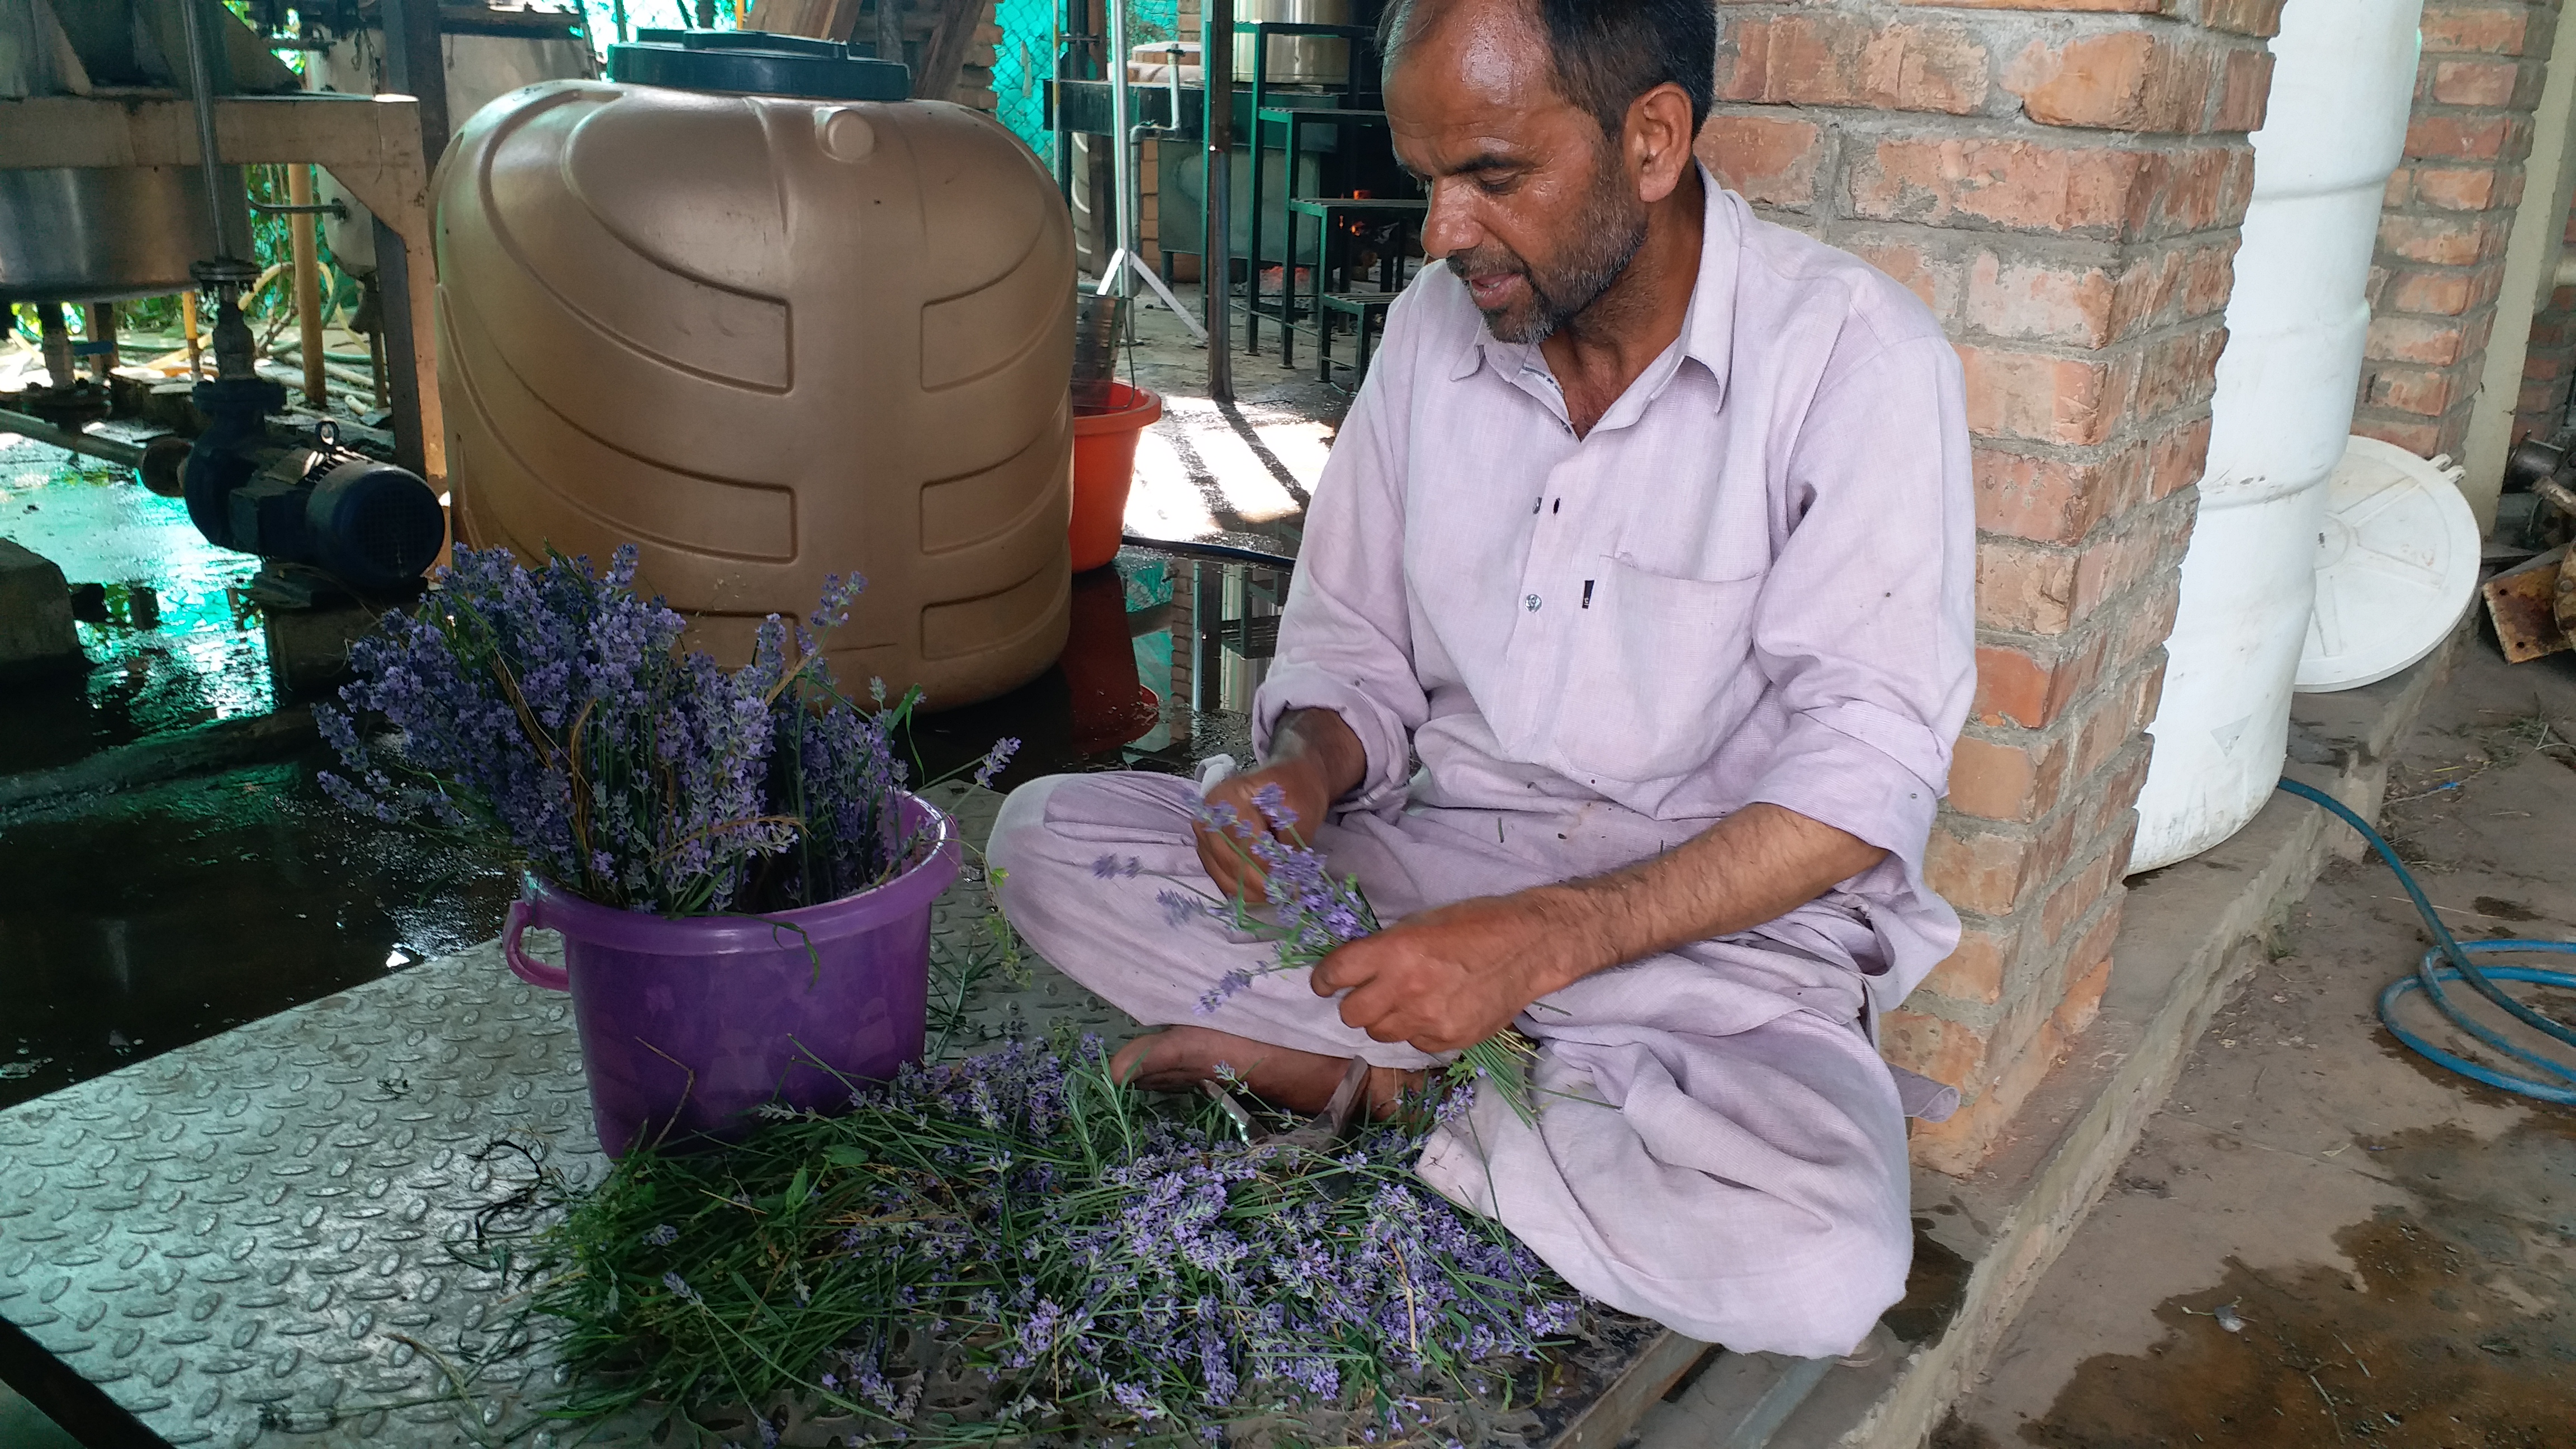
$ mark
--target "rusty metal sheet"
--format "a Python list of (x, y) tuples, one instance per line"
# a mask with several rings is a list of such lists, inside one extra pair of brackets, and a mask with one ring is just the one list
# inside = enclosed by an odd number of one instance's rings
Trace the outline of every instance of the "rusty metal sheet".
[(2564, 544), (2497, 575), (2485, 584), (2483, 594), (2508, 662), (2519, 663), (2565, 649), (2576, 643), (2558, 623), (2557, 609), (2563, 582), (2562, 567), (2569, 553)]

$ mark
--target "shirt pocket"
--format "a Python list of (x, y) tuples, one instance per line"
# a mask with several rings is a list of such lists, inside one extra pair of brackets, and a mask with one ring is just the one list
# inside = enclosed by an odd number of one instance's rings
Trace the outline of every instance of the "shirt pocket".
[(1725, 579), (1701, 579), (1650, 572), (1616, 558), (1604, 560), (1587, 607), (1579, 607), (1565, 694), (1553, 727), (1555, 751), (1577, 774), (1638, 782), (1675, 778), (1702, 766), (1740, 723), (1763, 686), (1750, 662), (1752, 617), (1765, 574)]

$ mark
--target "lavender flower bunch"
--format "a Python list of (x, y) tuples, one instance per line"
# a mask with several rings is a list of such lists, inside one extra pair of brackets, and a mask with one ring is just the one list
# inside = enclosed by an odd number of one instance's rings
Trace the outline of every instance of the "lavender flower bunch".
[[(846, 1115), (780, 1120), (720, 1158), (629, 1155), (548, 1239), (557, 1267), (537, 1291), (538, 1310), (564, 1322), (566, 1359), (584, 1376), (570, 1413), (613, 1414), (642, 1396), (681, 1406), (713, 1400), (765, 1405), (783, 1393), (865, 1416), (872, 1436), (933, 1443), (1034, 1433), (1093, 1443), (1110, 1436), (1182, 1439), (1207, 1424), (1336, 1410), (1352, 1427), (1329, 1442), (1384, 1435), (1425, 1382), (1491, 1384), (1577, 1325), (1581, 1300), (1502, 1228), (1435, 1195), (1409, 1170), (1430, 1121), (1380, 1125), (1332, 1150), (1244, 1140), (1214, 1107), (1155, 1109), (1111, 1080), (1102, 1044), (1090, 1038), (1048, 1049), (1017, 1041), (990, 1055), (905, 1070), (893, 1083), (860, 1090)], [(963, 1397), (979, 1407), (948, 1422), (926, 1407)]]
[[(1222, 919), (1235, 931), (1276, 942), (1276, 959), (1265, 968), (1229, 970), (1195, 1005), (1200, 1015), (1213, 1014), (1257, 975), (1313, 967), (1341, 946), (1383, 929), (1354, 874), (1333, 875), (1321, 854), (1306, 843), (1281, 788), (1273, 782), (1254, 792), (1254, 805), (1269, 829), (1265, 835), (1224, 802), (1200, 807), (1199, 821), (1265, 872), (1266, 914), (1241, 898), (1220, 898), (1186, 885), (1157, 895), (1169, 922), (1177, 928), (1203, 916)], [(1536, 1126), (1537, 1108), (1529, 1075), (1536, 1047), (1516, 1030), (1509, 1029), (1463, 1050), (1444, 1071), (1452, 1085), (1464, 1086), (1479, 1078), (1492, 1081), (1524, 1125)], [(1133, 874), (1132, 864), (1107, 855), (1094, 864), (1095, 875)]]
[[(843, 620), (863, 581), (832, 579), (817, 613), (793, 625), (773, 617), (760, 627), (750, 664), (728, 672), (705, 654), (678, 648), (685, 620), (635, 591), (636, 548), (619, 548), (605, 576), (562, 554), (530, 571), (505, 551), (458, 548), (416, 613), (392, 615), (350, 651), (357, 680), (341, 692), (347, 710), (318, 709), (317, 722), (344, 765), (320, 781), (339, 802), (388, 822), (418, 822), (474, 836), (516, 857), (549, 884), (596, 903), (670, 915), (773, 910), (826, 901), (878, 882), (908, 864), (918, 845), (899, 825), (906, 773), (892, 742), (916, 699), (862, 712), (838, 692), (818, 652), (818, 637)], [(358, 719), (371, 713), (392, 727), (400, 743), (387, 748), (361, 736)]]

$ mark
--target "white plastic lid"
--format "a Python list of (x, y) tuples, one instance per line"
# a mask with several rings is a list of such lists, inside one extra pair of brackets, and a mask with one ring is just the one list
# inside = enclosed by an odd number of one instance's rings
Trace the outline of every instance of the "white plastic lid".
[(2437, 648), (2474, 597), (2481, 555), (2478, 525), (2457, 484), (2464, 471), (2443, 455), (2429, 461), (2380, 440), (2354, 435), (2329, 481), (2316, 570), (2316, 597), (2295, 683), (2300, 692), (2328, 692), (2371, 684), (2409, 667)]

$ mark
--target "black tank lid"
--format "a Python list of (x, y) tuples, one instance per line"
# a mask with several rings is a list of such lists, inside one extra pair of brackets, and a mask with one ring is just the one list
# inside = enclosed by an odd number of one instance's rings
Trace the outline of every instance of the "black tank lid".
[(613, 81), (706, 91), (860, 101), (901, 101), (909, 98), (910, 69), (901, 62), (875, 59), (836, 42), (766, 32), (662, 29), (640, 29), (637, 41), (608, 47), (608, 78)]

